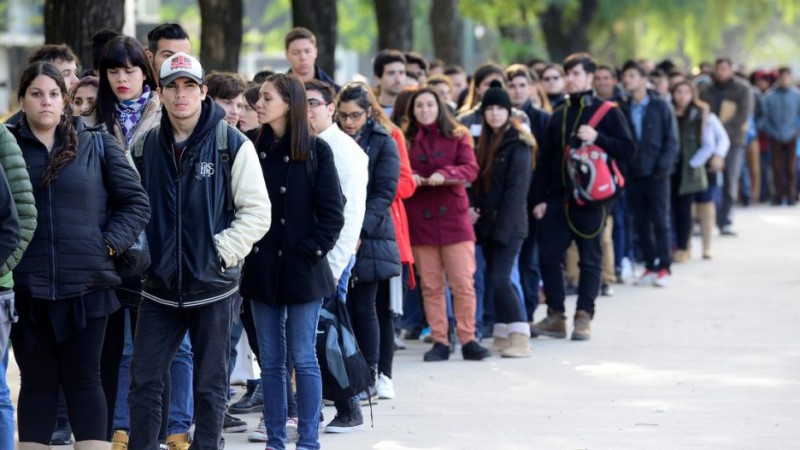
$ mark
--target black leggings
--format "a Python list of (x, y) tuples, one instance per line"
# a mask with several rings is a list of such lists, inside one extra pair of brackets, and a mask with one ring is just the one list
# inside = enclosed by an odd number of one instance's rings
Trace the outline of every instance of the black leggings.
[(696, 194), (691, 194), (679, 195), (679, 191), (681, 178), (679, 173), (673, 174), (671, 189), (673, 221), (676, 237), (676, 247), (680, 250), (687, 250), (691, 236), (692, 222), (691, 208)]
[(376, 300), (377, 315), (379, 328), (380, 341), (378, 367), (378, 372), (392, 379), (392, 368), (394, 352), (394, 341), (395, 337), (394, 322), (394, 317), (390, 307), (390, 280), (384, 280), (379, 282)]
[(75, 332), (73, 336), (63, 342), (56, 342), (45, 308), (34, 308), (32, 313), (35, 317), (33, 322), (28, 314), (20, 316), (19, 322), (12, 328), (12, 343), (15, 357), (21, 373), (21, 387), (18, 406), (18, 426), (20, 442), (31, 442), (48, 445), (55, 427), (59, 389), (60, 384), (65, 395), (71, 425), (76, 441), (95, 440), (105, 441), (107, 436), (108, 419), (106, 400), (100, 380), (100, 359), (106, 325), (107, 317), (87, 319), (85, 327)]
[(108, 414), (107, 427), (107, 440), (111, 440), (113, 432), (114, 413), (116, 409), (116, 403), (119, 381), (119, 371), (125, 340), (125, 315), (129, 311), (131, 319), (131, 330), (135, 330), (137, 313), (124, 307), (108, 316), (107, 324), (100, 362), (100, 371), (101, 381), (106, 400)]
[(376, 308), (376, 298), (378, 290), (379, 281), (355, 283), (350, 289), (347, 295), (346, 306), (352, 323), (353, 329), (358, 345), (362, 352), (368, 365), (373, 371), (377, 370), (379, 354), (379, 326)]

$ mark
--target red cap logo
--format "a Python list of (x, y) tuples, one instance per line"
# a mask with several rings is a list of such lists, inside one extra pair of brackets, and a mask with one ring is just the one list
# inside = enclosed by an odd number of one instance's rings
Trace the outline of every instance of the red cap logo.
[(182, 55), (177, 55), (170, 61), (170, 70), (183, 70), (192, 71), (192, 63), (191, 59), (186, 57)]

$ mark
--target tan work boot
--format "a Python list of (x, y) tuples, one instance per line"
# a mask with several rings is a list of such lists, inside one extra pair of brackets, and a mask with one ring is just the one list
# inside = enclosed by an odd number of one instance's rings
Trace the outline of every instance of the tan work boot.
[(537, 323), (531, 323), (529, 328), (530, 336), (534, 337), (541, 336), (546, 336), (554, 338), (562, 339), (566, 338), (566, 318), (564, 314), (548, 308), (548, 314), (546, 318)]
[(516, 322), (508, 325), (510, 346), (504, 350), (500, 352), (500, 356), (508, 358), (515, 358), (530, 357), (532, 354), (530, 347), (530, 325), (526, 322)]
[(187, 450), (190, 448), (190, 444), (188, 438), (189, 437), (187, 433), (183, 433), (179, 434), (175, 434), (169, 435), (166, 439), (166, 444), (169, 450)]
[(706, 202), (697, 204), (698, 216), (701, 228), (702, 250), (702, 258), (707, 260), (712, 258), (711, 247), (711, 242), (716, 219), (716, 209), (714, 202)]
[(571, 339), (576, 341), (589, 340), (591, 337), (591, 322), (592, 318), (588, 312), (579, 309), (574, 316), (574, 327)]
[(122, 430), (115, 430), (112, 437), (111, 446), (112, 450), (127, 450), (128, 447), (129, 437), (127, 432)]
[(495, 353), (500, 353), (511, 345), (509, 338), (509, 328), (508, 324), (500, 323), (495, 323), (493, 329), (493, 344), (490, 350)]
[(689, 261), (691, 257), (691, 254), (689, 249), (685, 250), (676, 250), (673, 255), (672, 261), (675, 263), (684, 263)]
[(106, 441), (94, 440), (86, 440), (84, 441), (76, 441), (73, 446), (74, 450), (111, 450), (111, 443)]

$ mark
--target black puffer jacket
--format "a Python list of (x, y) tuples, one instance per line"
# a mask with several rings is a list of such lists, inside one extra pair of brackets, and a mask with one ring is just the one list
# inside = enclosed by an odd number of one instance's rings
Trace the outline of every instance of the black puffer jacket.
[(366, 125), (359, 144), (369, 157), (369, 178), (367, 189), (366, 209), (360, 237), (361, 243), (356, 256), (356, 263), (353, 270), (353, 282), (361, 281), (365, 282), (385, 280), (402, 274), (399, 251), (390, 208), (396, 192), (400, 168), (399, 156), (397, 146), (388, 131), (379, 124), (369, 121)]
[(504, 133), (503, 140), (494, 158), (492, 169), (490, 189), (485, 188), (481, 179), (476, 180), (471, 190), (472, 205), (480, 211), (480, 217), (475, 226), (476, 236), (479, 241), (494, 241), (504, 245), (512, 238), (525, 238), (528, 232), (528, 216), (527, 199), (532, 173), (531, 164), (533, 140), (531, 136), (522, 134), (510, 126)]
[[(119, 253), (129, 248), (148, 222), (150, 215), (149, 202), (135, 171), (129, 164), (117, 141), (102, 127), (87, 129), (79, 119), (75, 121), (79, 142), (76, 157), (61, 169), (55, 182), (48, 186), (43, 186), (42, 179), (50, 157), (45, 146), (34, 136), (24, 119), (11, 128), (22, 150), (29, 172), (38, 212), (38, 226), (27, 250), (14, 272), (17, 293), (34, 298), (52, 300), (66, 299), (119, 285), (120, 281), (107, 245)], [(96, 146), (95, 136), (100, 137), (104, 146), (104, 165)], [(61, 145), (57, 137), (55, 147)]]

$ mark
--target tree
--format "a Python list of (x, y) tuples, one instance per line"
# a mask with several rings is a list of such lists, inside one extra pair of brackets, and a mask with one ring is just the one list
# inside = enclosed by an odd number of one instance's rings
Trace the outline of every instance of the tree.
[(46, 0), (44, 6), (44, 17), (45, 43), (52, 44), (66, 44), (71, 47), (78, 57), (81, 65), (86, 68), (91, 68), (93, 59), (92, 48), (92, 35), (98, 30), (106, 28), (121, 32), (124, 22), (124, 2), (116, 0)]
[(200, 59), (206, 72), (216, 71), (239, 71), (239, 57), (242, 44), (243, 26), (242, 14), (243, 10), (242, 0), (198, 0), (201, 14), (201, 40)]
[(449, 64), (454, 64), (463, 65), (462, 57), (463, 29), (463, 22), (458, 10), (458, 0), (433, 0), (430, 15), (430, 23), (433, 41), (435, 56), (443, 60)]
[(560, 2), (552, 2), (539, 15), (541, 25), (550, 59), (554, 61), (563, 61), (570, 53), (589, 51), (590, 47), (589, 30), (598, 9), (599, 0), (580, 0), (577, 13), (566, 15), (567, 6)]
[(413, 29), (411, 0), (374, 0), (375, 12), (378, 25), (378, 49), (384, 49), (391, 48), (403, 51), (408, 51), (412, 50), (413, 40)]
[(292, 0), (292, 11), (293, 23), (295, 27), (301, 26), (307, 28), (314, 33), (317, 39), (318, 54), (317, 61), (318, 66), (328, 73), (333, 74), (335, 69), (335, 52), (337, 40), (337, 31), (338, 15), (335, 0)]

